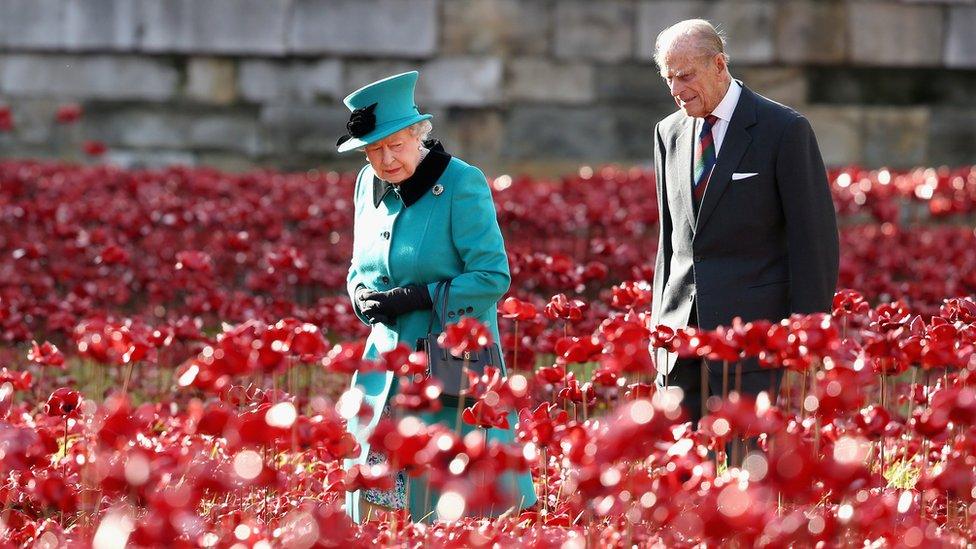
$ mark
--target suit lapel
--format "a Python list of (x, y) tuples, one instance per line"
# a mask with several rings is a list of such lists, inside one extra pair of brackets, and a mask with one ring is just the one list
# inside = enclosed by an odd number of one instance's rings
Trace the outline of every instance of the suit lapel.
[(695, 217), (693, 207), (693, 198), (691, 192), (691, 174), (694, 152), (693, 148), (694, 138), (693, 133), (694, 118), (685, 117), (677, 125), (676, 135), (672, 147), (672, 157), (676, 160), (671, 164), (672, 168), (668, 175), (668, 181), (672, 184), (672, 189), (682, 210), (686, 216), (691, 227), (695, 227)]
[(730, 183), (733, 171), (738, 165), (752, 139), (747, 129), (756, 123), (756, 99), (752, 91), (743, 86), (738, 103), (734, 111), (722, 143), (722, 147), (716, 160), (715, 167), (704, 194), (697, 219), (696, 234), (701, 230), (716, 207), (722, 195)]

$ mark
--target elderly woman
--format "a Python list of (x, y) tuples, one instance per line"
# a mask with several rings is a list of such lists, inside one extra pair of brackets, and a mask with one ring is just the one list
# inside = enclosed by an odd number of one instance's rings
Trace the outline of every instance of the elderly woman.
[[(413, 347), (419, 338), (426, 336), (437, 297), (436, 311), (449, 311), (444, 319), (434, 317), (435, 334), (443, 323), (454, 323), (464, 316), (472, 316), (488, 327), (495, 341), (499, 341), (496, 303), (509, 287), (510, 279), (507, 257), (486, 178), (480, 170), (448, 154), (438, 142), (426, 140), (432, 128), (429, 114), (421, 114), (414, 103), (414, 90), (419, 74), (415, 71), (384, 78), (346, 96), (344, 103), (352, 112), (347, 135), (339, 139), (338, 152), (364, 150), (368, 163), (358, 175), (355, 191), (355, 221), (353, 255), (346, 283), (357, 315), (372, 328), (366, 344), (365, 358), (374, 359), (402, 343)], [(406, 478), (401, 471), (392, 490), (348, 494), (347, 511), (359, 523), (379, 508), (384, 510), (408, 508), (415, 521), (431, 516), (438, 502), (430, 496), (422, 479)], [(349, 428), (363, 448), (359, 458), (346, 461), (346, 466), (381, 463), (386, 458), (369, 447), (368, 439), (383, 414), (389, 414), (390, 399), (398, 384), (392, 373), (372, 372), (355, 374), (352, 381), (373, 411), (371, 416), (350, 419)], [(532, 507), (536, 500), (530, 476), (526, 474), (506, 475), (499, 488), (513, 498), (508, 506)], [(440, 412), (419, 417), (427, 424), (440, 423), (456, 429), (457, 409), (445, 406)], [(514, 438), (513, 429), (488, 429), (488, 440), (511, 442)], [(446, 303), (435, 287), (444, 280), (451, 283)], [(463, 425), (463, 434), (474, 427)], [(510, 412), (510, 425), (517, 420)]]

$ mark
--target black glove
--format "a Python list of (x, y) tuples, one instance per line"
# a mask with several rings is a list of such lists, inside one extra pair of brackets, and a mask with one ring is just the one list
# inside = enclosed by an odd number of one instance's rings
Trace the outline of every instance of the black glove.
[(370, 324), (382, 323), (388, 325), (393, 325), (394, 319), (379, 313), (375, 307), (375, 302), (371, 301), (367, 306), (367, 300), (368, 296), (375, 293), (374, 291), (361, 284), (355, 290), (355, 297), (356, 303), (360, 311)]
[(356, 298), (359, 304), (360, 310), (371, 323), (381, 322), (385, 324), (391, 324), (396, 317), (409, 312), (424, 309), (430, 309), (432, 305), (432, 300), (426, 287), (421, 285), (409, 285), (403, 287), (399, 287), (386, 291), (373, 291), (364, 287), (356, 291)]

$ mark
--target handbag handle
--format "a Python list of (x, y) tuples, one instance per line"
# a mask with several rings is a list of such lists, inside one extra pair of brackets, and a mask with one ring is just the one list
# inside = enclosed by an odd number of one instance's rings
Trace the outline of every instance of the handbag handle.
[(432, 300), (432, 308), (427, 333), (429, 337), (432, 333), (434, 322), (434, 317), (437, 313), (437, 303), (440, 297), (441, 291), (443, 288), (444, 300), (440, 316), (441, 322), (441, 329), (443, 330), (444, 325), (444, 320), (447, 314), (448, 300), (451, 283), (451, 280), (438, 282)]

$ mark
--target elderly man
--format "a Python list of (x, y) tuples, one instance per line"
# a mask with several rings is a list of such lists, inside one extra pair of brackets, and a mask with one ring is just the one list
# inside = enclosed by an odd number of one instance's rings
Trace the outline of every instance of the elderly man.
[[(731, 324), (734, 318), (781, 320), (792, 313), (828, 312), (837, 281), (839, 257), (836, 220), (823, 162), (812, 128), (806, 119), (794, 110), (755, 93), (730, 75), (724, 40), (707, 20), (686, 20), (665, 29), (656, 39), (655, 60), (680, 110), (660, 121), (655, 128), (654, 150), (660, 233), (654, 276), (652, 322), (678, 328), (690, 325), (708, 329)], [(690, 416), (697, 422), (703, 410), (702, 394), (722, 395), (724, 380), (722, 363), (677, 359), (673, 353), (658, 352), (659, 381), (682, 389)], [(741, 392), (755, 394), (770, 388), (770, 378), (753, 359), (742, 364)]]

